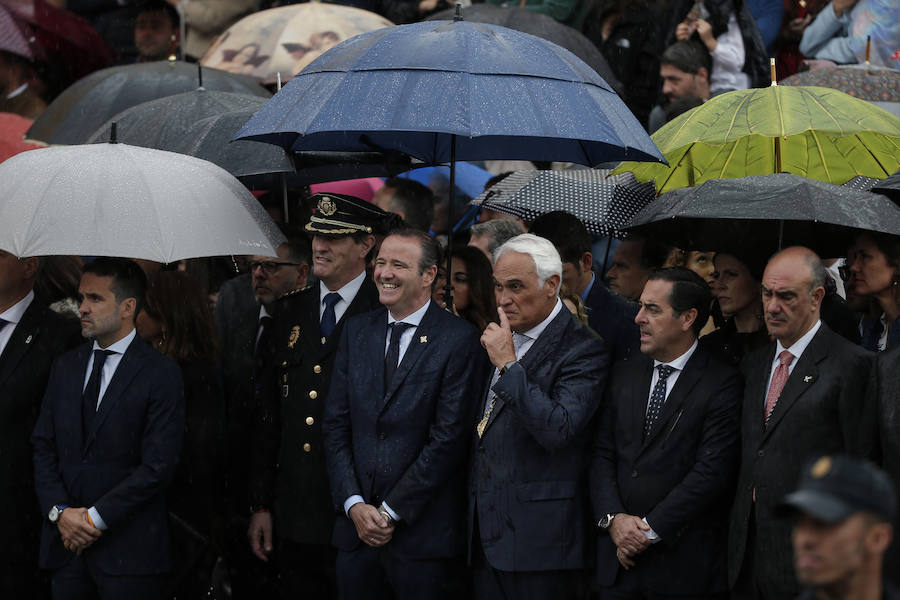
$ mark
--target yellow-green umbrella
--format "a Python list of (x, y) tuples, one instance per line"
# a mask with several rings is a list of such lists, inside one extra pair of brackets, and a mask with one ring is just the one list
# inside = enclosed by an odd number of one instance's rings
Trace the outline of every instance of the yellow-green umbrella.
[(884, 178), (900, 168), (900, 119), (873, 105), (832, 88), (772, 86), (767, 88), (742, 90), (722, 94), (671, 121), (651, 136), (671, 166), (653, 163), (621, 163), (613, 173), (631, 171), (642, 183), (654, 179), (658, 193), (702, 183), (710, 179), (733, 178), (783, 172), (840, 185), (857, 176)]

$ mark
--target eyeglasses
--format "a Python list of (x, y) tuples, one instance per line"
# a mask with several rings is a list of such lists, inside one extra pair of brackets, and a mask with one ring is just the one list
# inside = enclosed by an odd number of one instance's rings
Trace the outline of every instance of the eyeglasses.
[(270, 276), (274, 274), (281, 266), (296, 266), (300, 263), (291, 262), (261, 261), (259, 261), (250, 263), (250, 272), (253, 273), (259, 267), (265, 275)]

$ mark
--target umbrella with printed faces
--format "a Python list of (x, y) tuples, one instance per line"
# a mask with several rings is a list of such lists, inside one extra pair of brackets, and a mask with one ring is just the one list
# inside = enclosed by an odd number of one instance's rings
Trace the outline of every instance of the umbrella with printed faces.
[(270, 217), (247, 189), (229, 173), (207, 161), (175, 153), (114, 143), (50, 147), (24, 152), (0, 164), (0, 248), (19, 257), (57, 255), (114, 256), (145, 259), (165, 263), (196, 257), (254, 254), (273, 257), (284, 238)]

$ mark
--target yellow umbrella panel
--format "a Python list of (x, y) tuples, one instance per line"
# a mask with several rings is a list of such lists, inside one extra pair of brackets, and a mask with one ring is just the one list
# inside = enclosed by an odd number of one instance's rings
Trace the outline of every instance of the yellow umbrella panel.
[(723, 94), (680, 116), (664, 126), (651, 137), (665, 156), (670, 166), (646, 163), (622, 163), (613, 173), (631, 171), (640, 182), (655, 180), (658, 193), (699, 184), (709, 179), (734, 178), (772, 173), (780, 171), (840, 185), (857, 176), (883, 178), (900, 168), (900, 120), (883, 110), (839, 91), (826, 88), (773, 86), (768, 88), (743, 90)]

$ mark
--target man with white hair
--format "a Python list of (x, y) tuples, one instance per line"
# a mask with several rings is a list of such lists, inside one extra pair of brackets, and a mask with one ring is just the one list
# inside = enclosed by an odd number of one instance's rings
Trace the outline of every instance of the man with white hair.
[(565, 310), (558, 297), (562, 268), (560, 256), (551, 242), (531, 234), (523, 234), (510, 239), (497, 250), (494, 277), (500, 323), (487, 326), (480, 340), (495, 368), (481, 407), (470, 483), (469, 520), (475, 598), (573, 598), (583, 596), (586, 585), (584, 574), (591, 563), (586, 482), (587, 445), (590, 441), (593, 417), (601, 402), (610, 358), (602, 340)]

